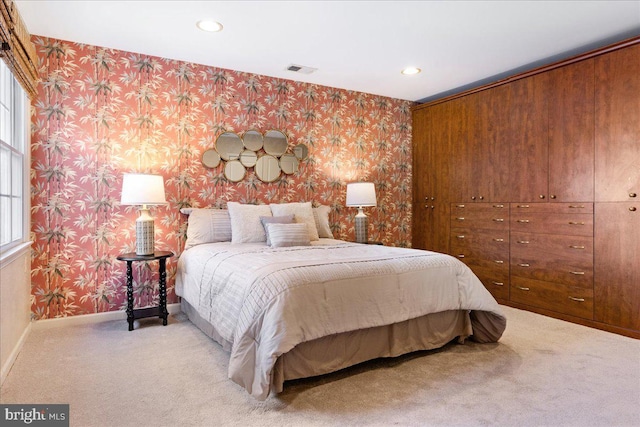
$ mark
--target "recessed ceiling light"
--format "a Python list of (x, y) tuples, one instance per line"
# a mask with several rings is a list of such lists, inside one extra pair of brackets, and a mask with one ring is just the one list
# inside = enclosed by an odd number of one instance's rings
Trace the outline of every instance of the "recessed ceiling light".
[(210, 20), (201, 20), (196, 23), (196, 25), (200, 30), (210, 32), (218, 32), (222, 30), (223, 29), (223, 25), (218, 22)]
[(420, 68), (412, 67), (408, 67), (401, 71), (402, 74), (407, 75), (412, 75), (417, 74), (421, 72), (421, 70)]

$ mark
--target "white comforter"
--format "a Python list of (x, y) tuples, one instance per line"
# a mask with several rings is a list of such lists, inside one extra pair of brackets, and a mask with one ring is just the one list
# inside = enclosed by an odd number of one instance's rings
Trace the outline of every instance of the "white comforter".
[(197, 246), (185, 251), (179, 259), (176, 293), (197, 309), (200, 315), (211, 323), (230, 349), (229, 377), (258, 399), (264, 399), (269, 395), (272, 369), (277, 358), (300, 343), (332, 334), (401, 322), (431, 313), (460, 309), (477, 311), (483, 316), (471, 318), (483, 333), (483, 341), (499, 339), (506, 323), (498, 304), (468, 267), (453, 257), (437, 253), (410, 249), (345, 243), (286, 248), (271, 248), (261, 244), (216, 243)]

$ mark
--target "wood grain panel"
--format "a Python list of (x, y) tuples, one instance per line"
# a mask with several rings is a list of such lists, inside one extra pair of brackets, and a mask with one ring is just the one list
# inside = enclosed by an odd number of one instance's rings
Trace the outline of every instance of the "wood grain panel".
[(596, 305), (595, 310), (595, 319), (616, 326), (640, 331), (640, 203), (616, 202), (618, 203), (596, 203), (595, 210), (595, 248), (594, 285)]
[(575, 202), (577, 203), (555, 203), (551, 204), (547, 203), (512, 203), (510, 207), (512, 214), (520, 214), (521, 212), (530, 213), (540, 213), (557, 214), (564, 213), (568, 214), (583, 213), (593, 213), (593, 203)]
[(551, 202), (580, 201), (588, 202), (594, 200), (594, 84), (594, 60), (590, 59), (559, 68), (549, 72), (549, 198)]
[(509, 200), (515, 202), (532, 202), (539, 201), (541, 196), (546, 197), (548, 190), (548, 109), (547, 105), (548, 93), (548, 78), (547, 74), (541, 74), (519, 80), (509, 84), (511, 112), (509, 119), (510, 161), (509, 176)]
[(596, 201), (630, 201), (630, 194), (640, 195), (640, 44), (595, 57), (595, 148), (596, 152), (595, 165), (595, 189)]

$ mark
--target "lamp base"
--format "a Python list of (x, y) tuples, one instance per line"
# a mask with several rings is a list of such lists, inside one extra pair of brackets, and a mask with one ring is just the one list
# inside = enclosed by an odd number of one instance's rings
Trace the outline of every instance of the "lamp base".
[(140, 215), (136, 220), (136, 255), (150, 255), (154, 254), (154, 220), (149, 211), (145, 206), (140, 211)]
[(359, 214), (355, 218), (355, 225), (356, 243), (368, 243), (368, 217), (360, 210)]

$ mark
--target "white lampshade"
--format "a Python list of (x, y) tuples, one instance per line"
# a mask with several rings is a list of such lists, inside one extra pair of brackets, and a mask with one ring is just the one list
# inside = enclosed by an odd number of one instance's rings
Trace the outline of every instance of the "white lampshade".
[(124, 173), (123, 178), (121, 201), (121, 205), (160, 205), (167, 204), (165, 196), (164, 184), (164, 180), (161, 175), (134, 173)]
[(149, 211), (146, 205), (162, 205), (167, 204), (165, 196), (164, 185), (164, 180), (161, 175), (131, 173), (123, 175), (123, 183), (121, 197), (121, 205), (142, 205), (139, 216), (136, 221), (136, 255), (150, 255), (154, 253), (154, 235), (155, 231), (154, 224), (154, 220)]
[(353, 207), (363, 207), (376, 206), (376, 196), (374, 183), (364, 182), (360, 182), (354, 183), (347, 184), (346, 206)]

